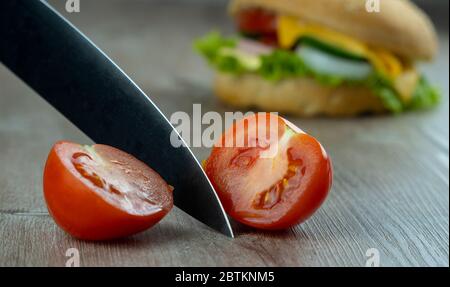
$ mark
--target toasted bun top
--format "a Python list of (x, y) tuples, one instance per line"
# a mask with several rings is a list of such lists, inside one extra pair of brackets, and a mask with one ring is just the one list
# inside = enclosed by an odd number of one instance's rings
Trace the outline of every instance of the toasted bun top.
[(373, 46), (387, 49), (401, 56), (411, 59), (430, 59), (434, 57), (438, 49), (437, 36), (432, 23), (425, 13), (408, 0), (380, 0), (380, 12), (369, 13), (366, 8), (366, 4), (372, 1), (364, 0), (232, 0), (230, 6), (231, 13), (235, 14), (247, 8), (263, 8), (280, 14), (298, 17), (304, 21), (321, 25), (353, 37)]

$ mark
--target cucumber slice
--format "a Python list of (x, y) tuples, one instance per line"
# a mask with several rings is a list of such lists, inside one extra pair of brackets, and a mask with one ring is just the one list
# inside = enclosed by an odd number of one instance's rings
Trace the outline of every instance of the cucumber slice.
[(366, 61), (353, 60), (334, 55), (308, 45), (302, 45), (297, 49), (297, 53), (307, 67), (317, 74), (328, 75), (335, 77), (339, 77), (350, 80), (362, 80), (368, 78), (374, 71), (372, 65)]
[(333, 45), (317, 39), (310, 36), (304, 36), (299, 40), (299, 44), (302, 45), (307, 45), (311, 47), (314, 47), (330, 54), (331, 54), (344, 58), (353, 60), (366, 61), (366, 59), (364, 56), (350, 52), (337, 46)]

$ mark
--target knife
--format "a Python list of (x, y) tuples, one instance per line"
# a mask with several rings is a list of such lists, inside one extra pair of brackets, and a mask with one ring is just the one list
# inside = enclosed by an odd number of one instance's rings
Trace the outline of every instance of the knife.
[(153, 168), (168, 182), (175, 187), (174, 194), (174, 205), (198, 220), (228, 236), (233, 237), (231, 226), (217, 195), (201, 166), (187, 146), (173, 147), (170, 141), (170, 136), (174, 128), (163, 114), (147, 95), (102, 51), (73, 25), (47, 3), (41, 0), (2, 0), (0, 11), (0, 61), (94, 141), (119, 148), (135, 156)]

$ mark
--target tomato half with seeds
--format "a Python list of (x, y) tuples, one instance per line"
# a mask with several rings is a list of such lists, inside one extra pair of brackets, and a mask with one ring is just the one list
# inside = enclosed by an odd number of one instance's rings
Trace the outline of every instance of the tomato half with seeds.
[(267, 113), (259, 113), (237, 122), (227, 131), (222, 135), (221, 139), (217, 142), (205, 164), (205, 171), (216, 190), (227, 213), (234, 219), (244, 224), (257, 228), (272, 230), (288, 228), (304, 221), (312, 215), (323, 203), (331, 187), (332, 181), (332, 169), (331, 160), (321, 145), (316, 139), (300, 130), (291, 123), (278, 116)]
[(56, 143), (50, 152), (45, 166), (43, 183), (45, 200), (49, 211), (57, 224), (64, 230), (75, 237), (86, 240), (105, 240), (127, 236), (144, 230), (152, 226), (162, 219), (173, 207), (172, 187), (165, 182), (157, 173), (145, 164), (129, 154), (110, 146), (102, 145), (84, 146), (74, 143), (61, 141)]

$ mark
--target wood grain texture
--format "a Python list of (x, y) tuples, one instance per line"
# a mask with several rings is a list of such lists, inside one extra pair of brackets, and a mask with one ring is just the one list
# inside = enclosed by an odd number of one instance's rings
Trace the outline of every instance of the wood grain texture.
[[(0, 64), (0, 266), (65, 266), (65, 251), (73, 246), (79, 249), (83, 266), (329, 266), (364, 266), (366, 259), (365, 253), (368, 248), (377, 248), (380, 252), (382, 266), (449, 266), (449, 174), (448, 29), (443, 29), (440, 34), (441, 52), (438, 60), (433, 64), (422, 67), (425, 72), (443, 91), (444, 103), (434, 111), (408, 114), (396, 117), (383, 117), (333, 120), (329, 119), (289, 119), (321, 140), (333, 159), (335, 173), (333, 190), (323, 207), (306, 223), (286, 231), (273, 233), (255, 231), (234, 223), (237, 236), (234, 240), (224, 237), (176, 209), (156, 227), (136, 236), (111, 242), (97, 243), (79, 241), (68, 236), (57, 227), (47, 213), (42, 194), (42, 169), (49, 149), (56, 140), (65, 139), (86, 143), (90, 142), (87, 138)], [(191, 40), (214, 28), (232, 32), (232, 27), (224, 12), (223, 4), (180, 4), (173, 1), (82, 1), (82, 13), (66, 15), (115, 60), (155, 101), (167, 116), (179, 110), (191, 112), (193, 103), (201, 103), (203, 112), (214, 110), (223, 113), (231, 108), (222, 105), (213, 97), (210, 89), (212, 74), (201, 59), (192, 53)], [(200, 159), (206, 158), (210, 150), (199, 148), (193, 150)], [(62, 1), (50, 1), (60, 8)]]

